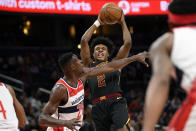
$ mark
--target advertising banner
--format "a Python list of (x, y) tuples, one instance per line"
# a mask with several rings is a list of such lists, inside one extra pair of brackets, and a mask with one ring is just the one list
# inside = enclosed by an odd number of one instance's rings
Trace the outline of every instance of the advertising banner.
[(168, 5), (171, 0), (0, 0), (0, 11), (12, 12), (31, 13), (35, 13), (56, 14), (67, 14), (72, 15), (70, 14), (79, 15), (98, 15), (100, 10), (105, 3), (112, 2), (116, 3), (119, 7), (122, 7), (125, 15), (162, 15), (167, 14), (167, 9)]

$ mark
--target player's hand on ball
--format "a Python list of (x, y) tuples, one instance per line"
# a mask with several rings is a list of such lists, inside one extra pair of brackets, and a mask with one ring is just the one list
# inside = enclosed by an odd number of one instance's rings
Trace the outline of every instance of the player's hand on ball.
[(100, 14), (98, 17), (98, 21), (99, 21), (101, 25), (102, 25), (106, 24), (101, 20)]
[(149, 53), (145, 51), (136, 55), (137, 58), (136, 58), (138, 62), (144, 63), (143, 64), (147, 67), (149, 67), (148, 63), (145, 61), (148, 57), (149, 59)]
[(104, 24), (115, 24), (120, 21), (122, 14), (123, 10), (122, 12), (122, 8), (118, 7), (118, 5), (114, 3), (111, 2), (109, 3), (104, 4), (101, 10), (100, 9), (99, 18)]
[(122, 12), (121, 18), (119, 22), (121, 23), (125, 22), (125, 17), (123, 11)]

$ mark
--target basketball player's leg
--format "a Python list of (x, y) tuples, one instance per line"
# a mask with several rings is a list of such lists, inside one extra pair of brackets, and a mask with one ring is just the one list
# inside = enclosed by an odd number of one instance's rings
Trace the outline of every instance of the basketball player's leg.
[[(95, 119), (93, 116), (93, 120), (95, 124), (96, 130), (97, 131), (109, 131), (110, 130), (110, 126), (109, 125), (111, 124), (107, 122), (109, 121), (104, 121), (100, 119)], [(99, 115), (102, 116), (102, 114)]]
[(110, 129), (111, 120), (109, 120), (108, 113), (107, 113), (105, 108), (104, 110), (104, 106), (100, 104), (96, 104), (98, 105), (94, 105), (92, 109), (92, 113), (91, 111), (93, 119), (93, 120), (95, 124), (96, 128), (96, 131), (109, 131)]
[(111, 131), (129, 131), (130, 128), (129, 128), (128, 124), (130, 120), (128, 115), (127, 104), (126, 100), (125, 99), (121, 97), (122, 98), (117, 98), (114, 103), (111, 107), (111, 114), (110, 114), (112, 117), (112, 124), (110, 130)]

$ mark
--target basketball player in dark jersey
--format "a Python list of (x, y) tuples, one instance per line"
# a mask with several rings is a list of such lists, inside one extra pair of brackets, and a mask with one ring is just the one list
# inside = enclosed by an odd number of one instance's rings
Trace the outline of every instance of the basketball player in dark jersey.
[[(79, 82), (85, 83), (86, 79), (89, 78), (106, 73), (112, 72), (114, 71), (122, 68), (128, 64), (134, 61), (143, 61), (145, 64), (145, 58), (147, 57), (147, 53), (145, 52), (139, 54), (132, 57), (122, 59), (113, 61), (104, 65), (104, 66), (92, 68), (88, 68), (84, 67), (81, 60), (79, 60), (77, 56), (71, 53), (67, 53), (62, 55), (59, 59), (59, 64), (64, 75), (65, 76), (61, 79), (64, 81), (70, 86), (74, 88), (74, 87), (81, 88), (77, 86)], [(71, 131), (77, 130), (76, 126), (81, 126), (78, 124), (82, 122), (80, 121), (74, 117), (71, 113), (67, 113), (68, 116), (69, 115), (69, 120), (58, 119), (53, 117), (52, 115), (58, 111), (58, 107), (62, 105), (66, 105), (69, 100), (69, 96), (67, 88), (62, 84), (60, 85), (55, 84), (51, 92), (50, 97), (48, 102), (43, 109), (42, 113), (40, 115), (39, 120), (39, 124), (52, 127), (65, 127), (70, 128), (65, 131), (69, 130), (73, 130)], [(67, 114), (61, 114), (59, 116), (65, 115)], [(74, 104), (74, 103), (70, 106), (71, 108)], [(60, 128), (60, 130), (65, 130), (61, 128)], [(71, 119), (70, 117), (71, 115), (72, 117)], [(77, 112), (77, 107), (76, 110)]]
[(169, 22), (172, 28), (171, 27), (172, 32), (168, 32), (163, 35), (156, 40), (152, 45), (150, 52), (150, 58), (152, 59), (153, 69), (151, 80), (150, 80), (146, 94), (145, 103), (144, 116), (143, 131), (154, 131), (156, 123), (157, 123), (162, 112), (168, 97), (169, 92), (170, 78), (172, 77), (176, 79), (175, 69), (173, 65), (177, 66), (184, 73), (182, 78), (181, 87), (187, 92), (186, 98), (181, 106), (175, 114), (170, 122), (167, 131), (196, 131), (196, 77), (196, 15), (196, 0), (173, 0), (170, 4), (168, 8), (168, 12)]
[[(126, 105), (126, 101), (121, 94), (122, 92), (119, 85), (120, 79), (120, 69), (111, 73), (100, 75), (88, 80), (88, 86), (90, 89), (92, 100), (94, 105), (92, 109), (92, 114), (96, 127), (96, 131), (127, 131), (128, 129), (127, 125), (129, 121), (128, 113)], [(103, 37), (98, 37), (93, 40), (92, 39), (91, 48), (95, 61), (94, 63), (91, 59), (90, 49), (88, 43), (93, 33), (102, 23), (99, 16), (94, 24), (85, 32), (81, 39), (81, 57), (83, 62), (86, 67), (99, 67), (104, 65), (108, 62), (108, 58), (111, 54), (113, 49), (113, 42), (107, 38)], [(124, 44), (121, 47), (116, 57), (112, 61), (128, 57), (132, 44), (131, 37), (124, 19), (124, 14), (121, 18), (120, 23), (122, 27)]]

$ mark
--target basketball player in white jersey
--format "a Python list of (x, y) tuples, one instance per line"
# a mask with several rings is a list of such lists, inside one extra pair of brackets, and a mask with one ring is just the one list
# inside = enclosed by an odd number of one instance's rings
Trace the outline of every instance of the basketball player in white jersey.
[(77, 56), (71, 53), (67, 53), (63, 55), (59, 58), (59, 64), (64, 74), (64, 77), (59, 79), (53, 88), (51, 92), (49, 101), (44, 107), (39, 119), (39, 123), (42, 125), (49, 126), (47, 130), (50, 131), (68, 131), (79, 130), (82, 123), (83, 115), (83, 107), (84, 91), (84, 87), (83, 83), (85, 83), (86, 79), (92, 77), (102, 74), (115, 71), (125, 66), (130, 63), (135, 61), (139, 61), (145, 64), (146, 64), (145, 59), (147, 56), (147, 52), (145, 52), (131, 57), (113, 61), (100, 67), (90, 68), (85, 68)]
[(183, 71), (184, 75), (181, 84), (182, 88), (187, 92), (187, 96), (185, 100), (180, 108), (176, 113), (173, 118), (170, 122), (168, 129), (170, 131), (196, 131), (196, 0), (173, 0), (169, 7), (169, 21), (172, 26), (172, 33), (167, 33), (162, 36), (154, 42), (151, 48), (151, 57), (153, 64), (153, 74), (150, 82), (148, 86), (145, 103), (143, 131), (153, 131), (156, 123), (157, 123), (161, 114), (168, 97), (169, 88), (170, 82), (170, 77), (176, 78), (174, 69), (173, 64)]
[(18, 127), (24, 128), (26, 120), (26, 116), (24, 110), (22, 106), (17, 99), (14, 91), (11, 87), (11, 86), (5, 84), (1, 82), (0, 83), (0, 131), (18, 131)]

